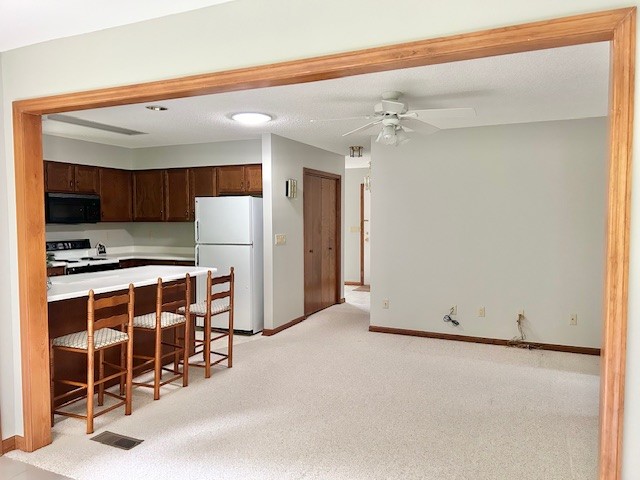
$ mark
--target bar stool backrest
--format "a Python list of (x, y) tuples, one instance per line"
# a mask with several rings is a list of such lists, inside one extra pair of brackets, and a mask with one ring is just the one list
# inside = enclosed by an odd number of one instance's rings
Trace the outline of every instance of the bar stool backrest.
[(127, 293), (122, 294), (99, 299), (95, 299), (95, 295), (93, 290), (89, 290), (89, 297), (87, 307), (87, 324), (88, 340), (87, 345), (88, 349), (93, 350), (94, 344), (94, 331), (106, 328), (117, 328), (121, 331), (127, 330), (130, 339), (133, 331), (134, 303), (134, 286), (130, 285)]

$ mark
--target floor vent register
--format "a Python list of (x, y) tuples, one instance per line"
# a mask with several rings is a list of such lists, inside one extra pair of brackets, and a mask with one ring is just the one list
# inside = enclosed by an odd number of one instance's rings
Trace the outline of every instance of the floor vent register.
[(130, 450), (138, 445), (143, 442), (143, 440), (137, 439), (114, 433), (109, 431), (106, 431), (102, 433), (91, 438), (91, 440), (107, 445), (125, 450)]

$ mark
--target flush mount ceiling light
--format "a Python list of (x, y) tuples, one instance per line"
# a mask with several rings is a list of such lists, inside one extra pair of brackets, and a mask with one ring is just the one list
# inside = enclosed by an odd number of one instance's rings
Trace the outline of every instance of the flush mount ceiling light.
[(251, 126), (258, 125), (271, 121), (273, 117), (267, 114), (252, 112), (244, 112), (231, 115), (231, 118), (235, 121), (245, 125)]
[(153, 111), (164, 111), (168, 110), (168, 108), (163, 106), (157, 105), (151, 105), (144, 107), (146, 108)]

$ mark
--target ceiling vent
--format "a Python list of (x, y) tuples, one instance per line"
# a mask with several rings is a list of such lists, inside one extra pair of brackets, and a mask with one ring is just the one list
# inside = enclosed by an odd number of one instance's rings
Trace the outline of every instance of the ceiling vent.
[(69, 124), (77, 125), (81, 126), (128, 136), (143, 135), (147, 132), (142, 132), (92, 121), (82, 119), (68, 115), (58, 114), (51, 114), (46, 116), (46, 119)]

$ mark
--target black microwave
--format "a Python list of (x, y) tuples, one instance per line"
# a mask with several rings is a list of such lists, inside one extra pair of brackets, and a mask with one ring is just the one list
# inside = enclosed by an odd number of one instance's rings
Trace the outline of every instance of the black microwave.
[(96, 223), (100, 221), (100, 197), (95, 195), (65, 194), (61, 193), (45, 193), (45, 215), (46, 223), (78, 224), (81, 223)]

